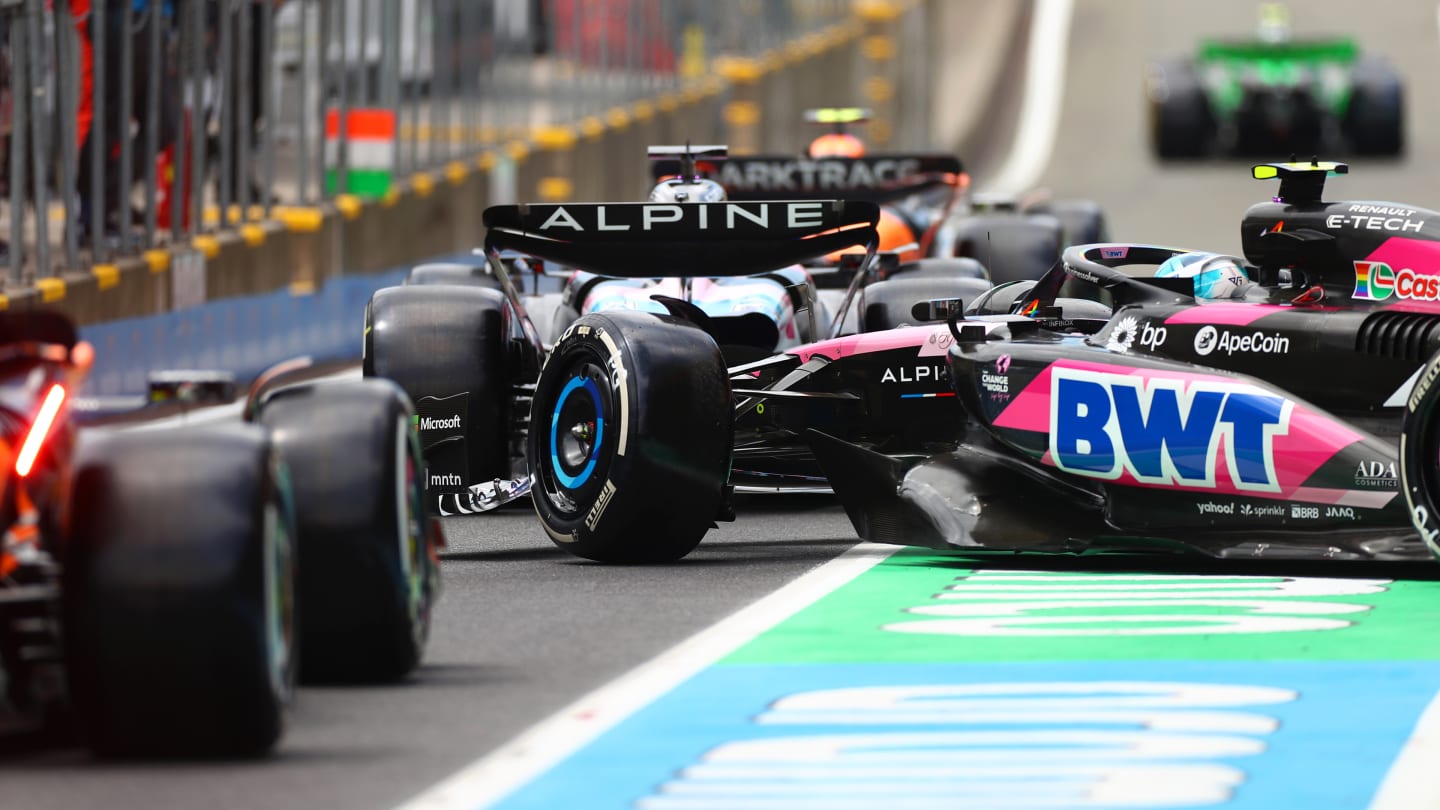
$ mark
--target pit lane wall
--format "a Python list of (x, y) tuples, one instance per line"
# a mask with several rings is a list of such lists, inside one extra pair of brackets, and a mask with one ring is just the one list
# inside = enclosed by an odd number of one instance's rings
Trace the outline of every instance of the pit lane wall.
[(466, 253), (484, 240), (480, 214), (487, 205), (515, 201), (586, 201), (642, 198), (649, 188), (645, 149), (649, 144), (727, 142), (733, 153), (800, 152), (816, 132), (801, 120), (804, 108), (863, 104), (875, 112), (863, 135), (876, 151), (935, 148), (974, 126), (999, 79), (1001, 55), (1028, 14), (1028, 4), (999, 0), (856, 0), (845, 21), (766, 51), (759, 58), (715, 57), (703, 75), (681, 89), (573, 121), (541, 126), (461, 160), (398, 180), (375, 200), (343, 193), (315, 206), (274, 207), (272, 218), (195, 236), (187, 245), (151, 250), (142, 255), (42, 279), (29, 288), (6, 290), (0, 307), (50, 306), (71, 314), (97, 348), (97, 368), (89, 394), (137, 393), (148, 369), (195, 367), (231, 370), (245, 377), (290, 356), (306, 353), (324, 361), (359, 357), (363, 305), (373, 290), (402, 281), (405, 269), (416, 263)]

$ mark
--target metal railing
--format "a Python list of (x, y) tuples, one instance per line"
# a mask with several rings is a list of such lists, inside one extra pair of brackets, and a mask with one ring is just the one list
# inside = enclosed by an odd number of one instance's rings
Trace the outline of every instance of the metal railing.
[(6, 286), (21, 287), (65, 271), (84, 269), (276, 215), (276, 206), (317, 206), (340, 194), (381, 195), (410, 176), (521, 138), (543, 125), (572, 124), (622, 105), (674, 91), (707, 75), (714, 56), (759, 54), (848, 17), (853, 0), (194, 0), (0, 0), (0, 134), (9, 188), (0, 233), (8, 241)]

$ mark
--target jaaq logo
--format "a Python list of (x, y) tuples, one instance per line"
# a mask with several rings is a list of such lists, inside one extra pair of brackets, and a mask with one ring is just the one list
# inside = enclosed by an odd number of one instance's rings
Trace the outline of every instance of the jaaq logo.
[[(1275, 437), (1287, 434), (1293, 402), (1250, 385), (1214, 380), (1145, 379), (1132, 374), (1118, 374), (1053, 367), (1051, 399), (1050, 448), (1055, 465), (1066, 472), (1113, 481), (1127, 473), (1141, 483), (1268, 492), (1280, 491), (1273, 450)], [(1229, 481), (1217, 480), (1222, 452)]]
[(1383, 301), (1393, 297), (1406, 300), (1435, 301), (1440, 300), (1440, 277), (1418, 273), (1408, 267), (1395, 272), (1387, 263), (1380, 262), (1354, 261), (1356, 280), (1353, 298), (1360, 300)]

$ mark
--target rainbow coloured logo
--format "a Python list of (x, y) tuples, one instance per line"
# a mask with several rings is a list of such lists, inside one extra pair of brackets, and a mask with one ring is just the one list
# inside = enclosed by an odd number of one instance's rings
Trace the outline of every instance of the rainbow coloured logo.
[(1352, 295), (1353, 299), (1379, 301), (1388, 299), (1394, 291), (1394, 272), (1388, 264), (1382, 262), (1354, 261), (1356, 279), (1354, 291)]

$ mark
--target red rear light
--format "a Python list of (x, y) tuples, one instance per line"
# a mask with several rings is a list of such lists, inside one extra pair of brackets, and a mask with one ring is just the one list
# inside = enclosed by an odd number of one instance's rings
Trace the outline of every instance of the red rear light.
[(38, 413), (27, 434), (15, 462), (15, 468), (18, 475), (23, 478), (31, 472), (37, 457), (58, 415), (66, 395), (64, 388), (59, 384), (54, 384), (47, 393)]

